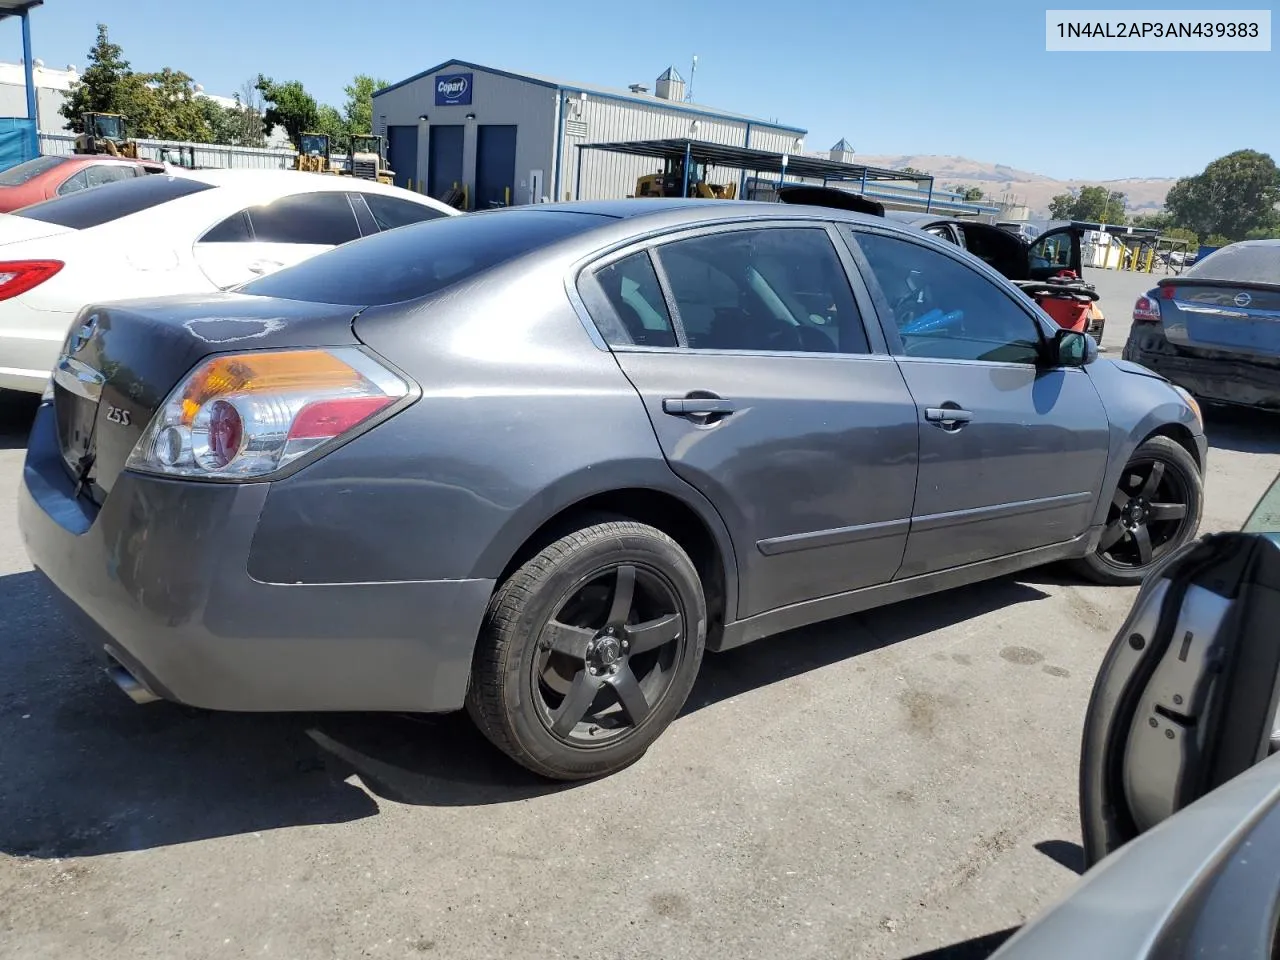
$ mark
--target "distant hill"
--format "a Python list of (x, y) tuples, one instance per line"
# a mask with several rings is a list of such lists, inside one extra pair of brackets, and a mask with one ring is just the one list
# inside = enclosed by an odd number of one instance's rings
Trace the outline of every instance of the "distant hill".
[(1123, 192), (1126, 196), (1126, 212), (1130, 215), (1155, 212), (1162, 207), (1167, 193), (1177, 180), (1166, 178), (1134, 178), (1098, 181), (1086, 180), (1058, 180), (1035, 173), (1006, 166), (953, 156), (921, 155), (876, 156), (857, 154), (853, 160), (861, 164), (899, 169), (909, 166), (933, 174), (939, 187), (959, 184), (980, 186), (990, 198), (998, 199), (1005, 193), (1013, 194), (1030, 207), (1034, 218), (1047, 216), (1050, 198), (1071, 189), (1089, 185), (1096, 185)]

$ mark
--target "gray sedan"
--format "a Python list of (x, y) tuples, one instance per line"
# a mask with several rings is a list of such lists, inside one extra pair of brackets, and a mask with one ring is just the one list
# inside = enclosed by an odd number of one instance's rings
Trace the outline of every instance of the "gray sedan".
[(603, 775), (635, 761), (681, 710), (704, 655), (796, 627), (1062, 559), (1100, 583), (1132, 584), (1197, 531), (1206, 443), (1195, 402), (1158, 375), (1132, 364), (1102, 360), (1088, 336), (1060, 329), (994, 270), (957, 246), (881, 219), (822, 207), (648, 199), (514, 208), (401, 228), (348, 245), (229, 293), (87, 306), (73, 326), (30, 438), (19, 510), (28, 551), (127, 693), (222, 710), (467, 710), (494, 744), (537, 773), (565, 780)]

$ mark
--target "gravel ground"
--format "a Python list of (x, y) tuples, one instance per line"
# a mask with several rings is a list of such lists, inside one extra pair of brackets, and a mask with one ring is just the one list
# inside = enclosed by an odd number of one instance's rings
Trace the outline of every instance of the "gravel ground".
[[(75, 957), (420, 957), (709, 958), (907, 957), (968, 941), (936, 957), (984, 957), (1002, 935), (1071, 889), (1080, 860), (1075, 781), (1081, 718), (1101, 656), (1135, 592), (1080, 585), (1049, 568), (798, 631), (708, 659), (687, 711), (639, 764), (606, 781), (564, 788), (528, 778), (492, 750), (460, 717), (210, 715), (163, 703), (137, 708), (106, 682), (54, 611), (25, 558), (14, 520), (14, 497), (32, 403), (0, 397), (0, 942), (23, 960)], [(1280, 467), (1280, 431), (1274, 418), (1214, 412), (1204, 530), (1237, 526)], [(1095, 273), (1110, 318), (1104, 345), (1118, 357), (1132, 303), (1148, 279)]]

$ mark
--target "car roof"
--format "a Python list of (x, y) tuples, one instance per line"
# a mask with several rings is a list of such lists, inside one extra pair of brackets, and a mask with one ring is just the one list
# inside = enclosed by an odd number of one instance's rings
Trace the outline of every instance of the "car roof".
[(205, 169), (177, 169), (173, 173), (219, 187), (242, 188), (267, 191), (278, 190), (283, 194), (298, 191), (300, 184), (307, 191), (335, 190), (386, 193), (392, 195), (403, 195), (410, 192), (404, 189), (356, 177), (277, 169), (209, 168)]
[(478, 215), (510, 215), (529, 210), (590, 215), (617, 220), (652, 220), (657, 225), (751, 219), (806, 219), (847, 220), (868, 223), (883, 223), (881, 218), (831, 207), (749, 201), (669, 198), (628, 198), (607, 200), (577, 201), (530, 205), (485, 211)]

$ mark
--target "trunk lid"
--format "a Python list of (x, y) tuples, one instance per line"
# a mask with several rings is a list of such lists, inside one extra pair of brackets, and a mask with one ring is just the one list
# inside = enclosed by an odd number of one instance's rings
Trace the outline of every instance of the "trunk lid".
[(83, 310), (73, 325), (53, 376), (52, 394), (60, 448), (65, 465), (83, 494), (99, 506), (104, 500), (149, 421), (181, 379), (201, 360), (213, 354), (287, 347), (343, 346), (357, 343), (351, 327), (359, 306), (308, 303), (234, 294), (190, 296), (119, 302)]
[(1236, 281), (1180, 277), (1163, 279), (1158, 283), (1163, 328), (1168, 341), (1184, 351), (1201, 356), (1231, 356), (1266, 363), (1280, 364), (1280, 283), (1246, 283)]
[(75, 232), (72, 228), (67, 227), (37, 219), (8, 213), (0, 213), (0, 246)]

